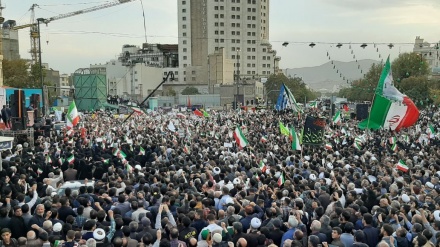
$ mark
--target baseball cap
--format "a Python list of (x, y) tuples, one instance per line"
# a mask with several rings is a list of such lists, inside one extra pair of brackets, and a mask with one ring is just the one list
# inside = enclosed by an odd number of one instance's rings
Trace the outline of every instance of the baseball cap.
[(105, 232), (102, 228), (98, 228), (94, 230), (93, 233), (93, 237), (94, 239), (99, 241), (104, 239), (105, 237)]

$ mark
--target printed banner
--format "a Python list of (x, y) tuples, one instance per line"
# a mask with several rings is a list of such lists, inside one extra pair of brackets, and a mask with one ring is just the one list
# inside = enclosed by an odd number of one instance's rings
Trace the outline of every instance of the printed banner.
[(326, 124), (325, 118), (317, 118), (309, 116), (307, 116), (304, 126), (304, 128), (302, 136), (302, 143), (306, 145), (320, 145), (323, 143), (324, 133), (325, 128)]

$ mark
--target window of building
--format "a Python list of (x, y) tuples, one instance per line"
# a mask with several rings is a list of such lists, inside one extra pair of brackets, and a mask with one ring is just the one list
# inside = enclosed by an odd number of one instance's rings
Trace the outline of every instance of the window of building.
[(247, 32), (247, 36), (251, 36), (251, 32)]
[(218, 35), (220, 33), (218, 32), (220, 31), (216, 30), (214, 31), (215, 35)]
[(183, 44), (187, 44), (187, 40), (183, 40)]
[(215, 43), (218, 43), (219, 41), (219, 39), (215, 39)]
[(187, 56), (183, 56), (183, 60), (187, 60)]
[(251, 48), (247, 48), (247, 52), (251, 52)]
[[(235, 7), (231, 7), (231, 10), (234, 11), (235, 11), (236, 8)], [(233, 3), (235, 2), (234, 0)]]
[(266, 52), (266, 48), (263, 48), (262, 51), (265, 52)]
[(254, 64), (252, 64), (252, 66), (254, 69), (256, 65)]
[(224, 43), (224, 39), (220, 39), (220, 43)]
[(224, 6), (220, 6), (220, 10), (224, 10)]
[(224, 22), (220, 22), (220, 26), (223, 27), (224, 26)]
[(217, 28), (219, 26), (218, 22), (215, 22), (214, 24)]
[(252, 20), (256, 20), (256, 17), (254, 16), (252, 16)]
[(186, 13), (186, 9), (182, 9), (182, 13)]
[(177, 75), (178, 75), (178, 71), (174, 71), (174, 74)]
[[(238, 23), (235, 25), (239, 28), (241, 26), (240, 23)], [(240, 17), (241, 16), (237, 15), (237, 19), (240, 19)]]
[(183, 37), (186, 37), (186, 32), (183, 32), (182, 36), (183, 34)]
[(181, 20), (186, 21), (186, 17), (185, 16), (181, 18), (183, 19)]
[(254, 48), (252, 48), (252, 52), (255, 52), (257, 50)]
[(231, 31), (231, 35), (235, 35), (236, 32), (235, 31)]
[(196, 73), (197, 72), (193, 70), (191, 73), (193, 74), (191, 75), (195, 75)]
[(235, 55), (232, 55), (231, 58), (234, 59), (235, 59)]
[(251, 20), (251, 16), (247, 16), (247, 20)]
[(247, 28), (251, 28), (251, 24), (247, 24)]
[[(183, 74), (186, 75), (186, 71), (184, 71)], [(186, 65), (186, 64), (185, 63), (185, 65)]]
[(252, 44), (256, 44), (256, 40), (252, 40)]
[(251, 8), (247, 8), (247, 12), (251, 12), (252, 11)]
[(251, 40), (247, 40), (247, 44), (251, 44)]
[(231, 23), (231, 27), (235, 27), (235, 23)]
[(219, 18), (219, 16), (220, 15), (216, 14), (215, 13), (214, 18)]
[(251, 67), (251, 64), (249, 63), (248, 62), (247, 67)]
[(262, 74), (265, 75), (266, 73), (266, 71), (262, 71)]
[(256, 36), (256, 32), (252, 32), (252, 36)]
[(254, 56), (252, 56), (252, 60), (255, 60), (257, 58)]
[(238, 39), (237, 38), (236, 43), (240, 43), (240, 39)]
[(187, 67), (187, 64), (182, 65), (185, 67)]
[(187, 48), (183, 48), (183, 52), (187, 52)]
[(251, 58), (251, 56), (247, 56), (247, 59), (250, 60)]
[(247, 74), (250, 75), (252, 73), (249, 71), (247, 71)]
[(255, 75), (257, 73), (254, 71), (252, 71), (252, 74)]
[(270, 68), (271, 67), (270, 64), (267, 64), (267, 68)]
[(184, 77), (184, 81), (186, 81), (186, 77)]
[(265, 68), (266, 68), (266, 64), (263, 64), (262, 67)]
[(182, 1), (182, 5), (185, 5), (186, 3), (186, 1)]
[(235, 19), (235, 15), (231, 15), (231, 19)]
[(218, 51), (219, 49), (219, 47), (215, 47), (215, 51)]
[(241, 34), (240, 31), (237, 31), (237, 35), (240, 35)]
[(181, 26), (183, 27), (181, 28), (186, 29), (187, 26), (185, 24)]
[(235, 51), (235, 47), (231, 47), (231, 51)]
[(224, 35), (224, 31), (220, 31), (220, 35)]

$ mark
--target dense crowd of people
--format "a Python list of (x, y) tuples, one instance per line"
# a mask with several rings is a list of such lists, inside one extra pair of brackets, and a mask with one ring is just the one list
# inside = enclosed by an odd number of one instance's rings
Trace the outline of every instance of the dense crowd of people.
[[(291, 138), (280, 133), (279, 122), (301, 129), (306, 113), (301, 116), (291, 112), (276, 112), (264, 110), (254, 112), (210, 111), (208, 117), (199, 117), (192, 113), (158, 112), (136, 115), (124, 122), (124, 118), (102, 111), (81, 115), (81, 123), (72, 130), (53, 131), (35, 141), (35, 145), (25, 143), (17, 145), (10, 151), (2, 151), (0, 226), (1, 246), (140, 246), (169, 247), (222, 246), (335, 247), (383, 247), (440, 246), (440, 159), (439, 138), (429, 127), (438, 127), (439, 111), (431, 107), (422, 112), (418, 124), (397, 134), (388, 130), (366, 131), (358, 129), (356, 120), (344, 119), (340, 125), (327, 124), (322, 146), (302, 146), (301, 150), (292, 150)], [(249, 143), (244, 149), (237, 146), (232, 133), (238, 125)], [(82, 185), (78, 188), (69, 187), (69, 182), (81, 180)], [(395, 168), (398, 163), (404, 164), (407, 170)]]

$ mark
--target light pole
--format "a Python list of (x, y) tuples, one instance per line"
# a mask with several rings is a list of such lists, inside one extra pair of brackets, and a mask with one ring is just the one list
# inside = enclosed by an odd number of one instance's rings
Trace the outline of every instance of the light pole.
[(238, 109), (238, 104), (239, 88), (239, 84), (240, 68), (240, 62), (239, 55), (240, 49), (237, 49), (237, 55), (236, 60), (237, 58), (236, 64), (237, 68), (236, 77), (236, 88), (235, 105), (236, 109)]
[(273, 92), (278, 92), (281, 90), (269, 90), (271, 91), (267, 92), (265, 98), (266, 106), (268, 106), (268, 95), (272, 93)]
[(40, 29), (40, 22), (44, 22), (45, 19), (43, 18), (38, 18), (37, 21), (38, 40), (38, 44), (39, 62), (38, 60), (39, 65), (40, 81), (42, 93), (42, 100), (43, 104), (42, 115), (45, 116), (46, 112), (46, 105), (45, 96), (44, 89), (45, 91), (44, 84), (44, 80), (42, 64), (41, 40)]

